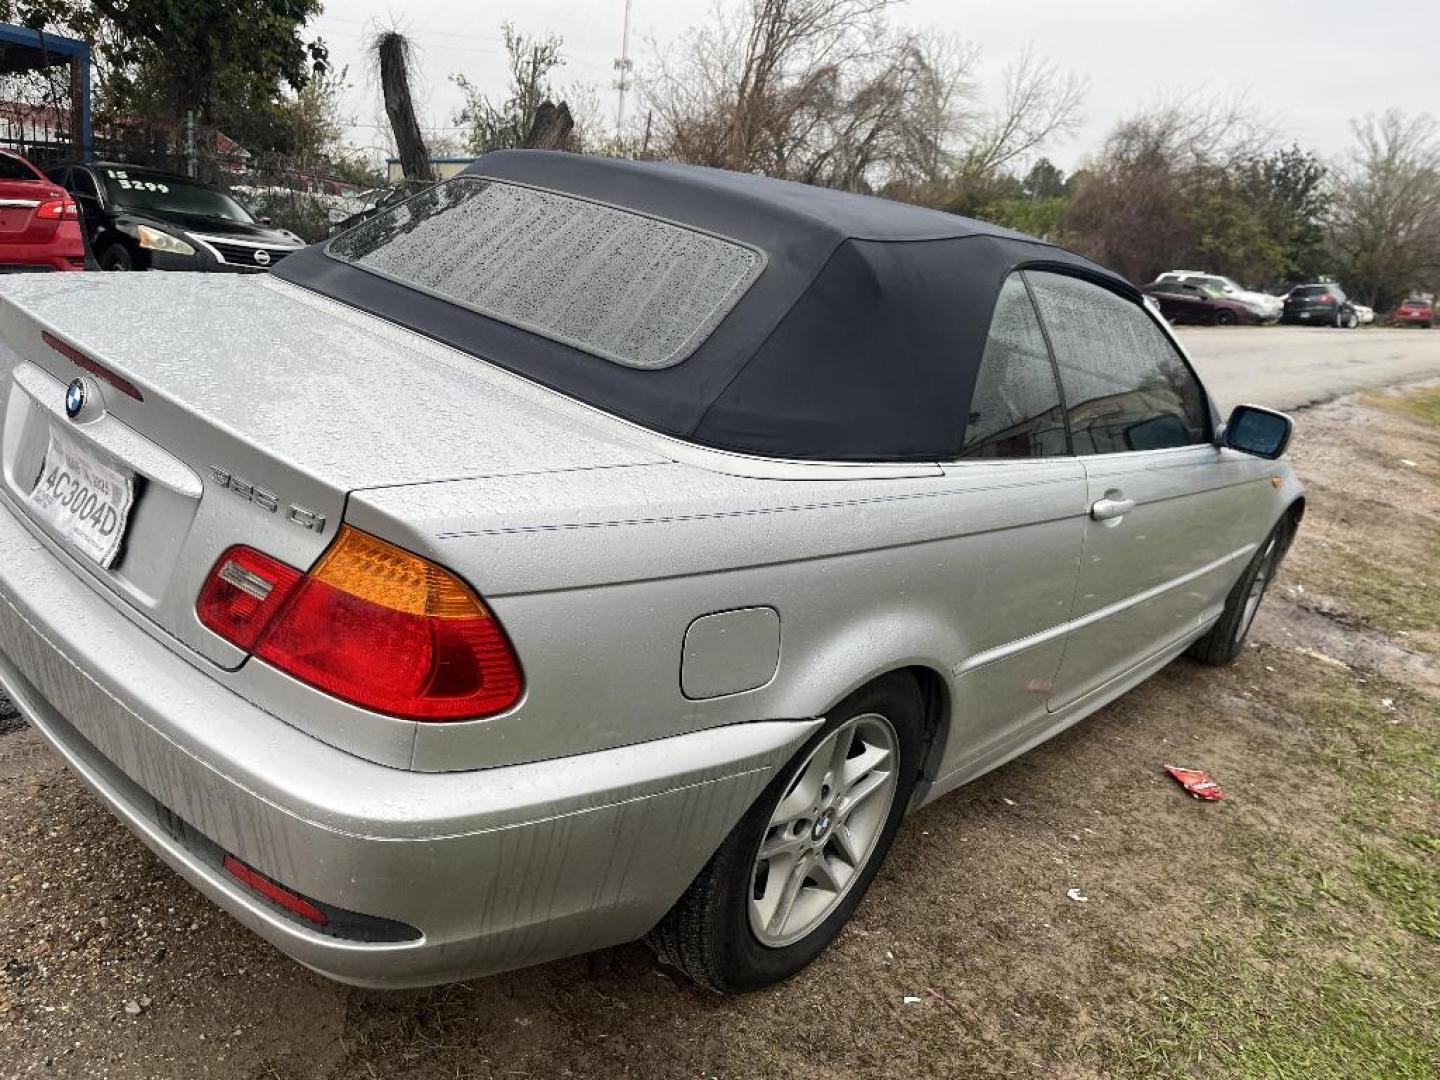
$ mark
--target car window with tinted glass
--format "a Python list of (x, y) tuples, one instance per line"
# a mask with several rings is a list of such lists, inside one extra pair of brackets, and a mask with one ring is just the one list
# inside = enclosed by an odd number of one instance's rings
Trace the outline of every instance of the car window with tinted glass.
[(11, 181), (23, 181), (40, 182), (41, 176), (23, 160), (8, 154), (0, 154), (0, 180)]
[(1210, 434), (1204, 392), (1183, 358), (1143, 307), (1086, 280), (1048, 272), (1026, 271), (1052, 345), (1067, 406), (1074, 449), (1078, 455), (1167, 448), (1207, 442)]
[(995, 309), (967, 418), (962, 457), (1025, 458), (1068, 454), (1063, 415), (1054, 370), (1033, 304), (1019, 274), (1012, 274), (1003, 284)]
[(71, 171), (69, 188), (75, 194), (98, 198), (98, 189), (92, 175), (86, 169), (76, 168)]

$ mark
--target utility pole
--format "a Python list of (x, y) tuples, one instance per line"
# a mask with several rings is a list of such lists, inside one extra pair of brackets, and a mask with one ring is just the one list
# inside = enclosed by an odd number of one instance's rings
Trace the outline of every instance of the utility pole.
[(194, 109), (187, 110), (185, 127), (186, 143), (187, 175), (192, 179), (197, 176), (195, 120)]
[(623, 129), (626, 93), (630, 86), (630, 74), (633, 66), (629, 53), (629, 41), (632, 0), (626, 0), (622, 39), (622, 56), (614, 61), (614, 67), (619, 76), (612, 85), (618, 90), (616, 133), (617, 141), (623, 138)]

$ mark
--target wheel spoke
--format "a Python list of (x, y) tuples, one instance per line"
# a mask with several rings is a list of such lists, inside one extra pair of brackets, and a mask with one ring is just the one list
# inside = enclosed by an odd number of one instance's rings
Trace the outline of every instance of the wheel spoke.
[(842, 781), (840, 785), (842, 793), (847, 793), (868, 774), (886, 764), (891, 756), (890, 750), (885, 747), (862, 742), (863, 749), (861, 753), (845, 762)]
[(808, 828), (798, 836), (794, 834), (793, 829), (788, 825), (773, 827), (761, 845), (758, 861), (770, 861), (789, 853), (801, 851), (808, 840)]
[(855, 871), (840, 860), (828, 860), (823, 851), (810, 865), (809, 876), (815, 883), (817, 887), (829, 892), (839, 894)]
[(776, 904), (766, 922), (767, 929), (773, 934), (782, 934), (807, 877), (811, 861), (803, 856), (794, 861), (782, 885), (777, 891)]
[(771, 825), (791, 822), (801, 817), (809, 815), (819, 803), (821, 793), (833, 754), (833, 748), (828, 741), (817, 748), (792, 790), (780, 803), (771, 819)]
[(890, 773), (885, 771), (874, 770), (861, 779), (846, 793), (837, 806), (837, 813), (841, 822), (846, 822), (855, 809), (868, 797), (886, 786)]
[(835, 744), (829, 760), (827, 770), (833, 784), (839, 785), (844, 774), (847, 761), (854, 741), (857, 736), (857, 727), (853, 721), (838, 730), (835, 735)]
[(864, 855), (864, 844), (846, 822), (838, 822), (835, 827), (832, 835), (833, 845), (841, 856), (853, 867), (858, 868)]

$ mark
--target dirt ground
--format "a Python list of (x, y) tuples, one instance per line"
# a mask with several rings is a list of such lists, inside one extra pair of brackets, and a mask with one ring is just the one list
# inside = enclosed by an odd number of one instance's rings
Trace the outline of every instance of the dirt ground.
[[(309, 974), (212, 909), (115, 823), (26, 729), (0, 736), (0, 1076), (350, 1080), (399, 1077), (1150, 1077), (1432, 1077), (1440, 1075), (1440, 468), (1440, 397), (1387, 395), (1305, 411), (1293, 457), (1310, 491), (1306, 524), (1241, 661), (1220, 671), (1182, 660), (1076, 728), (911, 818), (855, 922), (819, 962), (783, 987), (730, 1000), (674, 980), (638, 945), (435, 991), (387, 995), (343, 989)], [(1160, 769), (1170, 763), (1210, 769), (1228, 796), (1216, 805), (1190, 800)]]

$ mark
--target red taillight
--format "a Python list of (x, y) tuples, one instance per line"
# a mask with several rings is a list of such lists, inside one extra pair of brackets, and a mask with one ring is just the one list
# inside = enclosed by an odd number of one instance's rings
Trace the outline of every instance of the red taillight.
[(67, 197), (60, 199), (56, 199), (44, 202), (34, 211), (37, 217), (48, 220), (77, 219), (79, 215), (76, 203), (71, 199)]
[[(520, 699), (523, 682), (518, 661), (496, 618), (464, 583), (439, 566), (347, 525), (311, 573), (302, 577), (296, 570), (247, 548), (232, 549), (218, 560), (196, 606), (202, 622), (221, 636), (295, 678), (363, 708), (408, 719), (434, 721), (473, 719), (505, 711)], [(257, 585), (246, 575), (254, 575), (269, 587)]]
[(226, 855), (222, 863), (223, 869), (236, 880), (292, 913), (318, 926), (326, 926), (330, 921), (326, 913), (313, 903), (302, 896), (278, 884), (231, 855)]
[(203, 624), (238, 647), (250, 652), (302, 577), (299, 571), (251, 548), (236, 545), (223, 554), (205, 583), (197, 602), (197, 612)]

